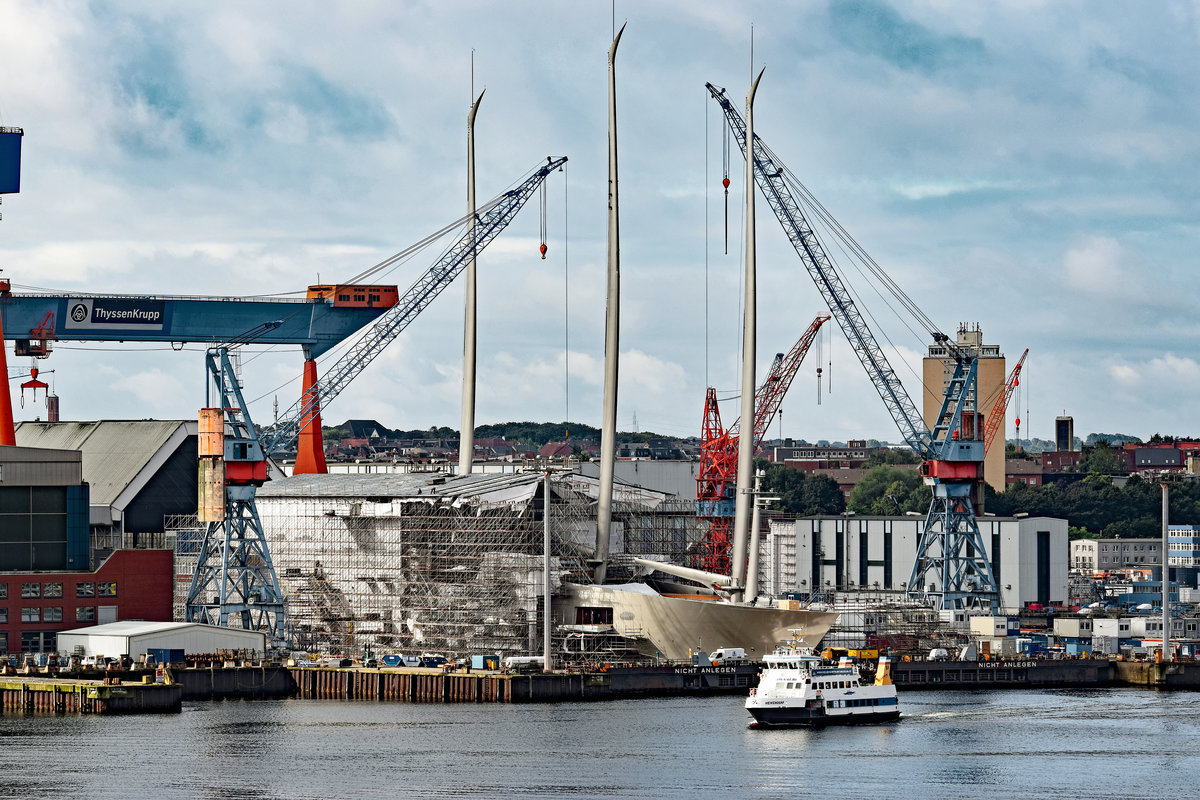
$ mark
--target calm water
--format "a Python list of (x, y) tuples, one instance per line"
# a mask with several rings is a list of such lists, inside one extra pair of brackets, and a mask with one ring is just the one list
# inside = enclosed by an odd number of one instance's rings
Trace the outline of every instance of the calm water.
[(1200, 796), (1200, 762), (1194, 750), (1200, 733), (1200, 693), (1159, 693), (1143, 690), (901, 693), (903, 720), (892, 725), (818, 730), (750, 730), (740, 697), (664, 699), (532, 706), (418, 705), (304, 700), (188, 703), (180, 715), (145, 717), (0, 717), (0, 796), (36, 798), (263, 798), (418, 797), (825, 798), (907, 798), (1024, 797), (1119, 798)]

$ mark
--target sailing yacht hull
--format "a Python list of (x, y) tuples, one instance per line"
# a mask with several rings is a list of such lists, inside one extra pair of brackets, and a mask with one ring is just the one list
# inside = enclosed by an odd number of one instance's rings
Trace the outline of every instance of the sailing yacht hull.
[(817, 644), (837, 619), (838, 613), (783, 609), (711, 600), (663, 596), (641, 587), (630, 589), (613, 585), (564, 584), (554, 600), (556, 618), (570, 624), (580, 617), (576, 609), (612, 609), (613, 627), (618, 634), (641, 641), (644, 654), (680, 661), (688, 660), (695, 651), (710, 651), (722, 647), (742, 647), (752, 660), (758, 660), (795, 636), (797, 629), (807, 642)]

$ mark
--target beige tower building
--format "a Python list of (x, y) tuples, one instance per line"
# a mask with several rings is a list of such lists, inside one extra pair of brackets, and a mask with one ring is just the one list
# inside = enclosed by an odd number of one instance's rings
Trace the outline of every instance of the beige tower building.
[[(985, 417), (990, 412), (992, 404), (1003, 394), (1007, 377), (1005, 359), (997, 346), (984, 344), (981, 330), (977, 323), (973, 328), (963, 322), (958, 330), (956, 341), (958, 347), (974, 353), (978, 359), (978, 409), (967, 408), (968, 412), (976, 411)], [(923, 362), (923, 397), (922, 410), (926, 425), (932, 428), (941, 406), (944, 390), (954, 370), (954, 363), (947, 348), (942, 345), (931, 345)], [(1004, 442), (1006, 418), (984, 462), (984, 480), (998, 492), (1006, 489), (1005, 473)], [(980, 439), (983, 434), (982, 428), (979, 432)], [(986, 425), (986, 419), (979, 424)]]

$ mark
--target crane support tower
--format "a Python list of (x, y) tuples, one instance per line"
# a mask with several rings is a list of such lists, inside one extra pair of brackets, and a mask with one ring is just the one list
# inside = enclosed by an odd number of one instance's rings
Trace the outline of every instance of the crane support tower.
[[(701, 442), (701, 456), (697, 486), (697, 518), (708, 523), (708, 528), (700, 544), (696, 567), (712, 573), (730, 574), (731, 523), (734, 513), (733, 491), (736, 485), (740, 418), (726, 430), (722, 428), (716, 390), (709, 386), (706, 395)], [(757, 449), (822, 325), (831, 318), (826, 315), (818, 315), (789, 352), (777, 354), (766, 377), (756, 392), (754, 424), (752, 428), (753, 446)]]
[(235, 619), (241, 628), (267, 632), (271, 648), (284, 648), (289, 640), (284, 599), (255, 503), (256, 489), (267, 481), (267, 460), (242, 395), (240, 377), (235, 372), (228, 347), (217, 347), (207, 351), (208, 406), (200, 411), (200, 472), (198, 518), (206, 527), (185, 605), (186, 621), (229, 627)]
[[(806, 192), (758, 135), (753, 136), (753, 176), (823, 298), (845, 334), (906, 442), (923, 460), (921, 471), (925, 483), (931, 487), (933, 497), (923, 528), (907, 590), (911, 596), (922, 598), (940, 609), (980, 608), (994, 610), (998, 604), (996, 581), (976, 521), (972, 497), (981, 478), (984, 453), (983, 431), (977, 412), (977, 360), (973, 353), (959, 348), (925, 316), (893, 283), (890, 287), (954, 360), (954, 369), (932, 428), (927, 427), (878, 343), (793, 194), (792, 184)], [(723, 90), (710, 83), (705, 85), (724, 112), (728, 125), (744, 153), (746, 149), (746, 125)]]

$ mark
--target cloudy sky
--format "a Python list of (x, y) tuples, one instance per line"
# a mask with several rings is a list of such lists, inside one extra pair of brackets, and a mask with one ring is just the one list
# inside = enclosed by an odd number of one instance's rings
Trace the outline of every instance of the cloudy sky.
[[(1013, 361), (1029, 347), (1021, 404), (1022, 434), (1051, 438), (1054, 415), (1072, 414), (1078, 432), (1198, 434), (1200, 317), (1197, 313), (1200, 11), (1194, 3), (1046, 2), (660, 0), (616, 5), (617, 24), (628, 23), (618, 56), (622, 283), (620, 426), (681, 436), (698, 434), (706, 384), (734, 394), (739, 378), (742, 161), (731, 158), (729, 255), (725, 255), (721, 117), (703, 85), (711, 80), (742, 102), (753, 65), (767, 69), (756, 100), (756, 131), (943, 331), (974, 323)], [(25, 129), (22, 193), (4, 197), (0, 266), (15, 285), (78, 292), (219, 295), (277, 294), (350, 277), (461, 216), (465, 208), (465, 122), (472, 91), (487, 88), (476, 126), (479, 198), (497, 195), (549, 155), (569, 156), (568, 170), (548, 181), (548, 258), (539, 258), (536, 201), (481, 255), (478, 421), (599, 421), (603, 354), (606, 179), (606, 54), (614, 22), (611, 2), (89, 3), (0, 0), (0, 124)], [(372, 417), (391, 427), (459, 426), (463, 288), (453, 285), (324, 411), (326, 423)], [(45, 363), (67, 419), (193, 417), (204, 397), (201, 350), (63, 346)], [(814, 354), (802, 369), (771, 436), (901, 438), (839, 331), (821, 356), (831, 383), (818, 406)], [(822, 302), (776, 222), (759, 199), (759, 371), (796, 340)], [(256, 419), (268, 421), (274, 396), (285, 409), (298, 395), (299, 351), (281, 349), (248, 360), (244, 379)], [(928, 342), (907, 330), (862, 277), (849, 274), (912, 395), (919, 398), (919, 358)], [(386, 278), (406, 289), (436, 257), (428, 252)], [(45, 415), (27, 399), (18, 419)]]

